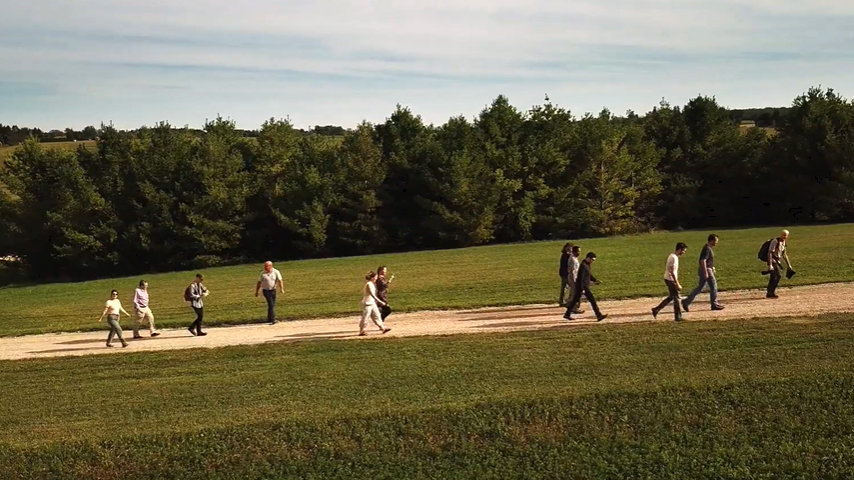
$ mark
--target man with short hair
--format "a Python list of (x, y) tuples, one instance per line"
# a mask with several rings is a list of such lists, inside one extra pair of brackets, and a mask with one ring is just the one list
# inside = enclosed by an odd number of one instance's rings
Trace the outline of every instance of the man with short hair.
[[(570, 289), (569, 298), (572, 298), (572, 295), (576, 288), (575, 285), (581, 263), (578, 258), (580, 255), (580, 246), (574, 244), (571, 249), (571, 254), (568, 263), (568, 277)], [(579, 314), (584, 313), (584, 310), (580, 308), (581, 301), (580, 298), (578, 303), (572, 313)]]
[(700, 253), (698, 270), (699, 280), (698, 286), (682, 302), (682, 306), (685, 312), (689, 312), (689, 306), (693, 301), (697, 295), (701, 293), (706, 284), (708, 284), (710, 296), (711, 310), (721, 310), (725, 308), (717, 302), (717, 287), (714, 262), (714, 253), (713, 249), (719, 242), (719, 237), (715, 234), (710, 234), (707, 238), (707, 242), (703, 247)]
[(581, 263), (576, 277), (571, 298), (567, 306), (564, 318), (568, 320), (573, 320), (571, 316), (580, 301), (582, 292), (589, 302), (596, 315), (598, 321), (604, 320), (608, 315), (602, 314), (590, 289), (590, 285), (591, 281), (598, 284), (598, 280), (592, 275), (591, 270), (592, 264), (596, 257), (595, 253), (589, 252)]
[(133, 331), (133, 338), (137, 339), (142, 338), (139, 332), (142, 322), (145, 321), (148, 323), (151, 337), (155, 337), (161, 334), (155, 330), (155, 324), (153, 315), (150, 309), (149, 299), (148, 284), (145, 280), (140, 280), (139, 287), (135, 291), (133, 299), (133, 306), (135, 314), (135, 321)]
[(787, 267), (787, 271), (794, 272), (786, 250), (786, 244), (789, 234), (789, 230), (782, 230), (780, 236), (772, 240), (769, 246), (767, 262), (767, 268), (770, 273), (769, 281), (766, 293), (766, 298), (773, 299), (777, 299), (776, 289), (783, 274), (782, 264), (781, 260), (785, 260)]
[(270, 260), (264, 263), (264, 271), (262, 271), (259, 281), (256, 284), (255, 296), (258, 297), (259, 290), (263, 289), (263, 293), (267, 303), (267, 319), (270, 324), (275, 324), (276, 322), (274, 310), (275, 306), (277, 289), (284, 293), (281, 273), (277, 269), (273, 268), (273, 264)]
[(204, 316), (204, 303), (203, 298), (209, 295), (209, 291), (203, 284), (203, 274), (196, 274), (194, 282), (189, 287), (189, 296), (191, 305), (197, 316), (195, 320), (187, 329), (195, 336), (204, 336), (208, 334), (202, 331), (202, 324)]
[(674, 317), (675, 321), (681, 321), (680, 299), (679, 295), (682, 288), (679, 282), (678, 277), (679, 257), (683, 255), (687, 250), (687, 245), (682, 242), (678, 242), (673, 253), (668, 256), (664, 276), (664, 281), (668, 289), (668, 297), (663, 300), (660, 304), (652, 309), (652, 314), (655, 319), (658, 313), (672, 301), (674, 304)]

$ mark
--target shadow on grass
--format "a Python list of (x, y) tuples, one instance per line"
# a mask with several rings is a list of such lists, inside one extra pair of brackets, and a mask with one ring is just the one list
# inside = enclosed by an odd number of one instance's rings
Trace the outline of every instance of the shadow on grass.
[[(31, 351), (27, 353), (34, 354), (43, 354), (65, 352), (94, 351), (98, 350), (109, 349), (110, 347), (103, 346), (102, 348), (93, 348), (95, 347), (87, 348), (65, 348), (45, 350), (35, 351)], [(122, 347), (111, 347), (120, 349), (124, 347)], [(105, 343), (102, 341), (98, 343)]]

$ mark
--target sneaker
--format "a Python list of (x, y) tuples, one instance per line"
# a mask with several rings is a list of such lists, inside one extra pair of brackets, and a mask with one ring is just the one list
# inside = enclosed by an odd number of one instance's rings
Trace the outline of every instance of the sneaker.
[(139, 339), (144, 338), (140, 335), (134, 335), (133, 338), (135, 339)]
[(199, 332), (198, 331), (197, 336), (206, 336), (207, 334), (207, 332)]
[(609, 316), (606, 314), (601, 315), (597, 316), (597, 322), (605, 319)]
[(724, 309), (724, 306), (719, 304), (716, 304), (711, 306), (711, 310), (713, 311), (722, 310)]
[(361, 332), (357, 335), (360, 336), (365, 336), (367, 335), (366, 332)]
[(578, 314), (582, 314), (586, 311), (585, 310), (578, 308), (580, 309), (573, 310), (573, 313)]
[(775, 294), (768, 294), (767, 293), (766, 298), (771, 299), (775, 299), (780, 298)]
[(151, 333), (151, 337), (155, 337), (160, 335), (160, 333), (158, 332), (153, 332), (155, 333)]
[(687, 312), (689, 311), (688, 304), (685, 303), (685, 300), (682, 300), (681, 303), (681, 305), (684, 311)]
[(193, 336), (196, 336), (196, 332), (191, 328), (193, 327), (189, 327), (188, 330)]
[(127, 342), (123, 342), (122, 346), (123, 348), (128, 346), (129, 344)]
[(573, 320), (573, 318), (571, 318), (571, 314), (564, 314), (563, 317), (564, 319), (569, 320)]
[(384, 334), (390, 331), (392, 329), (390, 328), (384, 328), (382, 332)]
[(656, 308), (652, 308), (651, 311), (654, 318), (657, 318), (657, 314), (659, 313), (657, 309)]
[(112, 347), (114, 346), (110, 343), (106, 343), (106, 346), (108, 347)]

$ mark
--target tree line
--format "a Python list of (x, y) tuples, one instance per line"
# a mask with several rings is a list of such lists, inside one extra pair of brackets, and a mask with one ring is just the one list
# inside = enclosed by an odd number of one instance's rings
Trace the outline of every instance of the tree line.
[[(88, 126), (79, 131), (69, 128), (62, 130), (51, 130), (46, 132), (38, 128), (20, 127), (16, 125), (5, 125), (0, 122), (0, 146), (15, 146), (31, 138), (37, 138), (41, 143), (98, 140), (100, 134), (99, 130), (93, 126)], [(325, 126), (316, 126), (310, 129), (297, 129), (302, 135), (315, 134), (330, 136), (343, 136), (347, 130), (340, 126), (327, 125)], [(238, 130), (244, 137), (257, 137), (259, 130)], [(197, 134), (204, 134), (202, 130), (185, 128)], [(138, 130), (126, 130), (122, 133), (136, 133)]]
[(167, 123), (126, 133), (102, 126), (96, 149), (48, 149), (32, 138), (21, 144), (3, 168), (0, 192), (0, 256), (17, 256), (15, 264), (36, 278), (76, 279), (202, 267), (248, 261), (355, 255), (523, 241), (614, 235), (664, 229), (854, 221), (854, 104), (829, 89), (813, 88), (796, 98), (781, 117), (774, 134), (759, 128), (743, 129), (713, 97), (697, 96), (681, 107), (663, 102), (644, 115), (614, 116), (608, 109), (578, 118), (549, 100), (522, 112), (501, 95), (471, 120), (459, 115), (436, 127), (400, 105), (382, 124), (361, 123), (338, 137), (300, 132), (286, 120), (269, 119), (251, 138), (222, 117), (206, 123), (201, 132), (174, 128)]

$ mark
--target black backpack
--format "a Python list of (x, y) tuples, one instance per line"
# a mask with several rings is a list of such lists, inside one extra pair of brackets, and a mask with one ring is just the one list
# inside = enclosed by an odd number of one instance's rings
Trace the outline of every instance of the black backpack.
[(769, 239), (763, 243), (759, 251), (758, 255), (758, 259), (764, 262), (768, 262), (768, 256), (770, 247), (770, 243), (771, 243), (773, 239)]

